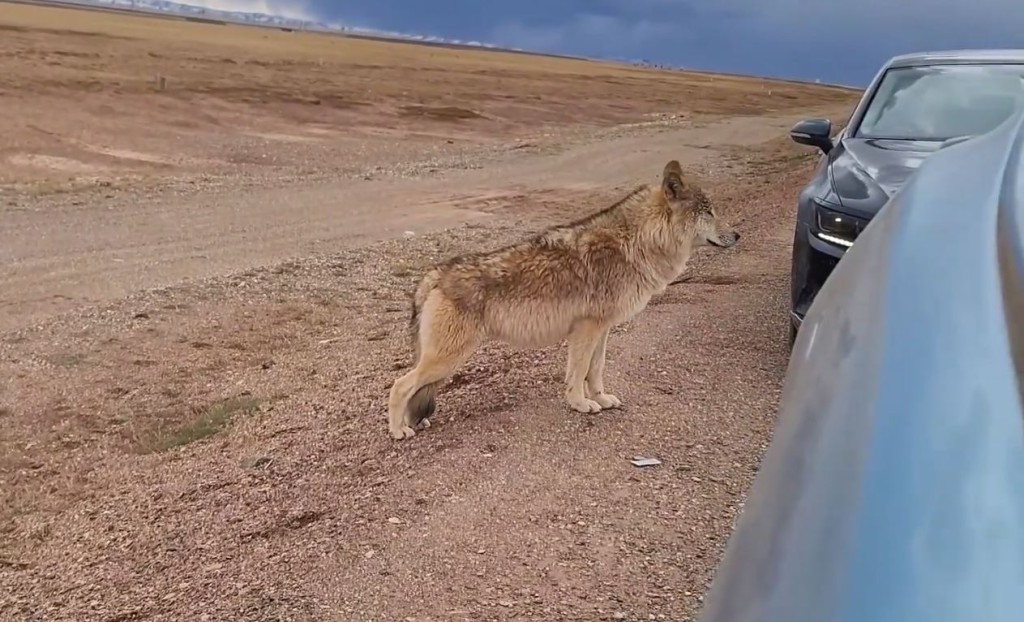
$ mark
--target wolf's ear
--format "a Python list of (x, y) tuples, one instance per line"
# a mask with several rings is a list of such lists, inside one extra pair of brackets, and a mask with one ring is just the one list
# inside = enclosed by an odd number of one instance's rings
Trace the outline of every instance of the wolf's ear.
[(666, 198), (670, 201), (677, 201), (682, 199), (684, 189), (684, 185), (682, 177), (682, 170), (681, 166), (677, 160), (672, 160), (666, 164), (663, 173), (662, 188)]

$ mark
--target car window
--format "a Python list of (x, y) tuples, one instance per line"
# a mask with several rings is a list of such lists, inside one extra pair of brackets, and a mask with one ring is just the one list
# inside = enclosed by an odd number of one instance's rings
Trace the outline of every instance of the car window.
[(887, 70), (861, 121), (856, 136), (866, 138), (884, 138), (941, 141), (960, 136), (982, 134), (996, 127), (1024, 103), (1024, 65), (956, 65), (896, 68)]

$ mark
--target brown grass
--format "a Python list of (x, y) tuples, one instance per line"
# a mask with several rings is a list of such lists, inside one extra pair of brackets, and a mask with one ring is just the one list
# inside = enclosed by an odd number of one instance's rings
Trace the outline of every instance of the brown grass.
[[(232, 25), (217, 25), (101, 11), (0, 3), (0, 117), (5, 118), (5, 131), (0, 138), (0, 184), (33, 180), (52, 189), (74, 188), (83, 181), (120, 179), (125, 176), (234, 173), (253, 166), (264, 172), (288, 165), (303, 172), (316, 169), (321, 158), (300, 159), (271, 145), (252, 146), (252, 136), (329, 145), (344, 140), (379, 138), (379, 131), (450, 137), (456, 127), (459, 140), (486, 141), (568, 123), (608, 125), (658, 112), (715, 117), (781, 111), (848, 101), (851, 93), (843, 89), (731, 76), (662, 71), (607, 63), (480, 50), (457, 49)], [(338, 150), (361, 149), (362, 143), (339, 145)]]
[[(673, 72), (581, 60), (376, 41), (313, 33), (293, 33), (231, 25), (223, 26), (63, 8), (5, 4), (0, 26), (5, 89), (77, 89), (96, 92), (112, 89), (121, 94), (154, 92), (156, 76), (167, 77), (167, 90), (174, 95), (214, 95), (228, 100), (259, 103), (320, 101), (322, 105), (347, 107), (356, 102), (404, 101), (421, 105), (444, 101), (535, 102), (543, 97), (574, 104), (601, 93), (590, 105), (613, 109), (617, 105), (635, 105), (642, 98), (651, 106), (726, 114), (790, 107), (789, 101), (806, 104), (811, 90), (820, 103), (842, 100), (846, 90), (739, 77)], [(53, 29), (49, 24), (74, 23), (74, 29)], [(503, 82), (500, 91), (493, 89), (495, 77)]]
[(434, 106), (409, 105), (401, 107), (401, 112), (403, 116), (412, 117), (424, 117), (436, 120), (444, 120), (457, 121), (461, 120), (483, 118), (480, 114), (471, 110), (454, 106)]
[(259, 408), (259, 401), (251, 396), (241, 396), (220, 401), (212, 405), (189, 422), (174, 429), (159, 433), (147, 433), (136, 441), (136, 451), (143, 454), (165, 451), (184, 446), (214, 436), (231, 424), (235, 417), (253, 412)]

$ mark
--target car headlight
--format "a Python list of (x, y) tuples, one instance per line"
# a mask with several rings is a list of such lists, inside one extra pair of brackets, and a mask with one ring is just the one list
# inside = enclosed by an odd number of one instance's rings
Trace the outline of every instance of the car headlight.
[(847, 248), (851, 247), (864, 226), (863, 222), (859, 219), (826, 207), (815, 201), (816, 236), (833, 244)]

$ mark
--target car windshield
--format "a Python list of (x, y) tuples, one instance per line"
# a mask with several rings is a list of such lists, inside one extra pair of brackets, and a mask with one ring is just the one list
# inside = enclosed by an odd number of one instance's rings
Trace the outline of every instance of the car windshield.
[(891, 69), (886, 72), (860, 123), (856, 136), (865, 138), (942, 141), (957, 137), (981, 134), (993, 129), (1013, 113), (1024, 100), (1024, 64), (982, 64), (976, 65), (937, 65)]

